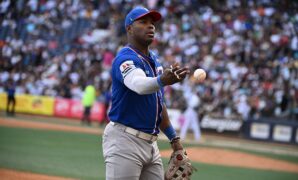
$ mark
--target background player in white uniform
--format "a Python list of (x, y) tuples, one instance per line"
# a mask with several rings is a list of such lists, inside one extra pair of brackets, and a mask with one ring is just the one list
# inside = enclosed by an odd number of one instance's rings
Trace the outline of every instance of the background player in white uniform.
[(183, 116), (184, 120), (183, 125), (182, 124), (180, 135), (181, 139), (185, 139), (187, 134), (188, 129), (190, 129), (190, 127), (193, 131), (196, 142), (197, 140), (198, 142), (201, 136), (201, 133), (199, 125), (198, 112), (198, 108), (200, 101), (199, 97), (198, 96), (194, 91), (190, 90), (188, 92), (184, 92), (184, 96), (186, 100), (187, 106), (187, 107), (182, 116)]

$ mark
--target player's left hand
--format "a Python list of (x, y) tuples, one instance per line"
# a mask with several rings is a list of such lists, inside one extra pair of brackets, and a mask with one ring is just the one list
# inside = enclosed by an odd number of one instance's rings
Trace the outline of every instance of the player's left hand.
[(180, 67), (179, 63), (176, 63), (172, 65), (171, 64), (170, 68), (165, 69), (164, 73), (161, 76), (161, 82), (165, 85), (171, 85), (175, 83), (183, 81), (188, 74), (190, 74), (190, 71), (188, 67)]

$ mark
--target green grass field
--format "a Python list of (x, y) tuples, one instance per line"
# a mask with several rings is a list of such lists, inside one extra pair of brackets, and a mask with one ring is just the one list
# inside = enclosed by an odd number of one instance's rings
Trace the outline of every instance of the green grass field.
[[(0, 168), (5, 168), (37, 173), (88, 180), (96, 179), (105, 180), (105, 172), (101, 146), (101, 136), (81, 133), (65, 132), (27, 129), (2, 127), (0, 125)], [(281, 172), (230, 167), (198, 163), (194, 163), (194, 165), (199, 171), (193, 175), (193, 179), (198, 180), (202, 179), (207, 180), (282, 180), (298, 180), (298, 174)], [(297, 157), (276, 155), (261, 153), (261, 154), (266, 156), (290, 161), (298, 164), (298, 160)], [(169, 148), (168, 142), (159, 141), (160, 150)], [(163, 159), (165, 166), (168, 160), (169, 159)]]

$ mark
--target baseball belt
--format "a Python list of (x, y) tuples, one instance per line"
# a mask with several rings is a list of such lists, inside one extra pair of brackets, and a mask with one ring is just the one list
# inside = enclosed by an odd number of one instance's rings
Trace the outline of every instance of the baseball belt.
[(110, 121), (110, 123), (114, 126), (115, 124), (120, 125), (124, 127), (124, 132), (128, 133), (129, 134), (133, 135), (141, 139), (152, 142), (156, 141), (158, 138), (158, 136), (157, 135), (153, 135), (151, 134), (145, 133), (141, 131), (131, 128), (119, 123), (117, 123)]

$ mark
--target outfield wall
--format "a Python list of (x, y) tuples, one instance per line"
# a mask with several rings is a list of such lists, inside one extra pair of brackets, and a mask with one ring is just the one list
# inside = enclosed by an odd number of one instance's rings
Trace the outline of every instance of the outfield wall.
[[(56, 98), (44, 96), (37, 96), (22, 94), (20, 95), (16, 95), (16, 105), (15, 109), (17, 113), (25, 113), (39, 115), (43, 115), (59, 117), (72, 118), (81, 119), (84, 110), (81, 101), (61, 98)], [(91, 110), (91, 120), (96, 121), (102, 121), (105, 117), (105, 107), (103, 103), (96, 102), (93, 106)], [(7, 98), (6, 94), (0, 92), (0, 110), (6, 110)]]
[[(242, 120), (238, 119), (213, 118), (206, 115), (200, 122), (200, 128), (204, 130), (210, 130), (219, 133), (224, 133), (231, 132), (237, 135), (244, 134), (245, 138), (267, 141), (272, 141), (276, 142), (298, 144), (298, 122), (294, 121), (280, 120), (282, 121), (275, 121), (266, 119), (256, 120), (248, 120), (243, 122)], [(84, 110), (81, 101), (69, 99), (48, 97), (46, 96), (36, 96), (23, 94), (21, 95), (16, 95), (16, 112), (41, 115), (79, 119), (82, 117)], [(173, 126), (176, 130), (180, 130), (185, 120), (182, 115), (182, 111), (175, 109), (168, 109), (169, 118), (170, 118)], [(91, 121), (100, 121), (104, 120), (106, 110), (104, 104), (97, 101), (93, 106), (91, 112)], [(6, 110), (7, 99), (5, 93), (0, 93), (0, 110)]]
[(277, 121), (276, 119), (275, 121), (268, 119), (260, 119), (256, 120), (251, 120), (245, 121), (243, 129), (245, 136), (246, 137), (252, 139), (267, 141), (271, 141), (285, 143), (290, 143), (297, 144), (298, 146), (298, 122), (294, 121), (284, 120)]
[[(16, 95), (16, 102), (15, 111), (20, 113), (24, 113), (41, 115), (45, 115), (52, 116), (54, 113), (53, 108), (55, 101), (55, 99), (51, 97), (43, 96), (39, 96), (27, 95), (21, 94), (23, 95)], [(3, 93), (1, 93), (0, 96), (0, 109), (2, 110), (6, 110), (7, 100), (7, 95)]]

